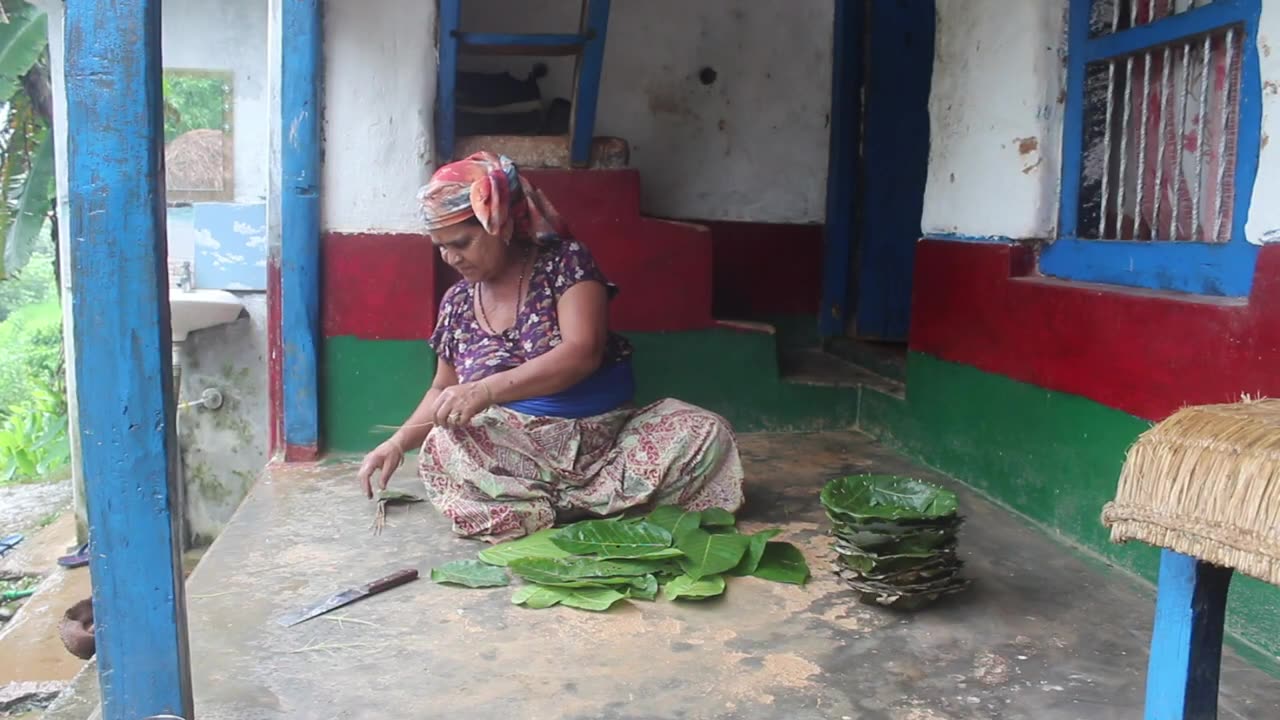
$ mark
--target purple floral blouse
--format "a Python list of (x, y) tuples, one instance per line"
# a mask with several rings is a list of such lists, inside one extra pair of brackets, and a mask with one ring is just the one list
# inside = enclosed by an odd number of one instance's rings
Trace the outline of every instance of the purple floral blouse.
[[(596, 264), (588, 249), (578, 240), (565, 240), (538, 248), (527, 290), (513, 326), (500, 334), (492, 334), (483, 328), (476, 316), (474, 287), (465, 280), (460, 280), (447, 291), (442, 301), (436, 327), (430, 342), (438, 357), (455, 369), (461, 382), (473, 382), (514, 367), (545, 353), (561, 343), (557, 306), (559, 300), (569, 288), (582, 281), (599, 281), (607, 287), (611, 298), (615, 291)], [(611, 332), (606, 345), (603, 367), (629, 356), (633, 350), (627, 340)]]

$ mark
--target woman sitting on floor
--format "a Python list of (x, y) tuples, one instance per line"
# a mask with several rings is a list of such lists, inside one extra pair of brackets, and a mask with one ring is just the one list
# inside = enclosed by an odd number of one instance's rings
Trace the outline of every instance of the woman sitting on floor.
[(558, 517), (608, 516), (634, 507), (676, 504), (694, 510), (716, 507), (736, 512), (743, 500), (741, 463), (732, 429), (721, 416), (670, 398), (638, 409), (631, 405), (634, 388), (630, 343), (608, 330), (608, 301), (615, 292), (583, 244), (572, 237), (543, 195), (522, 178), (510, 159), (483, 152), (441, 167), (418, 195), (427, 229), (446, 262), (463, 276), (444, 296), (431, 342), (438, 359), (434, 381), (416, 411), (393, 436), (366, 456), (358, 474), (367, 495), (372, 495), (374, 478), (384, 489), (409, 448), (421, 446), (419, 471), (433, 505), (453, 522), (454, 533), (496, 542), (514, 538), (551, 526)]

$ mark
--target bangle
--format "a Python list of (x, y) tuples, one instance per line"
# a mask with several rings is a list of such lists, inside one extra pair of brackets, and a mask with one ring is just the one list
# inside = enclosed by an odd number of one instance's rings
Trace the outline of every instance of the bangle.
[(395, 447), (402, 457), (405, 455), (405, 450), (401, 447), (400, 443), (396, 439), (394, 435), (387, 439)]
[(479, 384), (484, 388), (488, 397), (488, 401), (490, 405), (495, 405), (495, 398), (492, 390), (487, 383), (486, 380), (481, 380)]

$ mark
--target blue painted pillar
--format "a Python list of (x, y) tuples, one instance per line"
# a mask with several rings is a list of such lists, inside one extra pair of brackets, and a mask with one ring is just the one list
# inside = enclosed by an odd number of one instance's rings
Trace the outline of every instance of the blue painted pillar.
[(1219, 683), (1226, 606), (1232, 570), (1211, 565), (1165, 549), (1161, 557), (1155, 618), (1147, 678), (1145, 720), (1213, 720), (1217, 718)]
[(65, 20), (71, 270), (76, 380), (90, 542), (97, 659), (105, 720), (133, 720), (162, 712), (191, 717), (191, 692), (174, 467), (176, 449), (167, 284), (160, 37), (161, 0), (66, 0)]
[(579, 33), (587, 38), (578, 58), (572, 105), (572, 117), (570, 135), (571, 166), (576, 167), (585, 167), (589, 165), (595, 125), (609, 18), (611, 7), (610, 0), (584, 0)]
[(456, 93), (459, 58), (459, 40), (457, 36), (461, 23), (461, 0), (440, 0), (438, 8), (438, 51), (437, 96), (435, 122), (436, 156), (439, 164), (446, 164), (453, 159), (456, 141)]
[(287, 460), (312, 460), (317, 456), (319, 445), (319, 387), (321, 226), (320, 201), (323, 29), (321, 0), (284, 0), (281, 11), (281, 90), (282, 122), (281, 273), (284, 440)]

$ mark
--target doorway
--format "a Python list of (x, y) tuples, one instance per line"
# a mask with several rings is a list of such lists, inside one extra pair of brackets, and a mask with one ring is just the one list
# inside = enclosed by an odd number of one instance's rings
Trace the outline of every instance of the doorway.
[(829, 169), (822, 334), (832, 350), (858, 343), (904, 345), (909, 335), (912, 279), (915, 247), (921, 236), (921, 219), (928, 166), (930, 129), (928, 107), (934, 61), (935, 0), (852, 0), (836, 3), (831, 158)]

